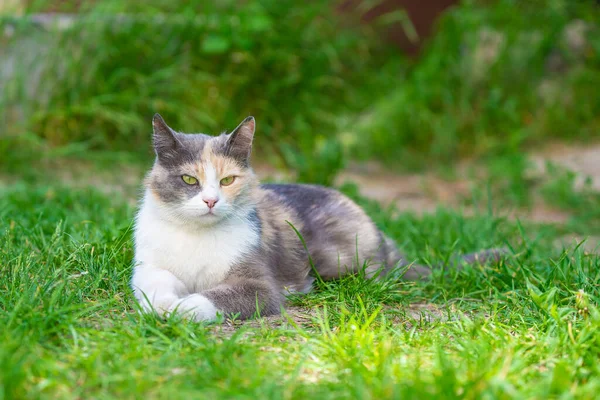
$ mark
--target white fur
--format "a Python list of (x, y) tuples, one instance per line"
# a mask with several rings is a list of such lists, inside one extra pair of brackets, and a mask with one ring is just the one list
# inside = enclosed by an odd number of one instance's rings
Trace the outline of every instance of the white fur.
[(198, 222), (195, 218), (183, 218), (156, 201), (151, 192), (147, 191), (137, 217), (135, 229), (135, 266), (132, 283), (137, 299), (147, 311), (151, 307), (160, 312), (173, 311), (177, 306), (185, 312), (192, 312), (195, 319), (214, 319), (217, 310), (210, 300), (196, 293), (216, 286), (223, 281), (233, 264), (244, 255), (249, 253), (258, 244), (259, 234), (245, 218), (222, 219), (218, 216), (196, 214), (198, 219), (213, 218), (215, 222), (206, 225)]
[(205, 180), (203, 184), (202, 190), (202, 194), (204, 198), (212, 198), (221, 199), (222, 197), (220, 191), (220, 179), (218, 178), (216, 170), (210, 161), (206, 161), (204, 164), (204, 170)]
[(185, 316), (190, 316), (197, 321), (208, 320), (214, 320), (217, 316), (218, 311), (214, 304), (207, 298), (199, 294), (193, 294), (191, 295), (176, 301), (172, 304), (169, 310), (171, 312), (175, 311)]

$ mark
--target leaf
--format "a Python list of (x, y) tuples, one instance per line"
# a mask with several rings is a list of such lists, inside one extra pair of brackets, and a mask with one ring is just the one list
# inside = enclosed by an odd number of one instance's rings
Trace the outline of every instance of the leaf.
[(208, 35), (203, 41), (201, 47), (202, 52), (209, 54), (222, 54), (229, 50), (231, 43), (228, 39), (222, 36), (216, 35)]
[(249, 19), (247, 28), (250, 31), (255, 33), (264, 32), (272, 28), (272, 21), (267, 15), (260, 15), (256, 15)]

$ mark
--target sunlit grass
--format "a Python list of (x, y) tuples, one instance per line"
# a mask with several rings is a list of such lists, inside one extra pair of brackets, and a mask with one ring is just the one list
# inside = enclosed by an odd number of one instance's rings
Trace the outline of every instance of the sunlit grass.
[(6, 188), (0, 196), (0, 326), (0, 398), (162, 398), (199, 397), (290, 398), (428, 398), (432, 397), (509, 398), (562, 396), (588, 398), (599, 390), (597, 355), (600, 350), (598, 299), (600, 279), (600, 258), (579, 248), (553, 249), (550, 238), (560, 232), (530, 226), (525, 228), (487, 215), (467, 218), (449, 210), (417, 218), (408, 214), (394, 217), (374, 204), (364, 204), (381, 226), (404, 246), (410, 257), (424, 261), (443, 261), (449, 251), (469, 251), (491, 245), (512, 244), (512, 255), (498, 265), (474, 266), (461, 271), (435, 272), (432, 281), (419, 283), (370, 280), (360, 276), (347, 277), (338, 282), (322, 282), (309, 295), (290, 298), (291, 315), (275, 325), (270, 319), (253, 323), (226, 322), (227, 329), (173, 318), (165, 321), (138, 314), (128, 285), (132, 253), (130, 230), (133, 209), (124, 198), (104, 195), (92, 189), (82, 191), (59, 185), (30, 185), (22, 183)]

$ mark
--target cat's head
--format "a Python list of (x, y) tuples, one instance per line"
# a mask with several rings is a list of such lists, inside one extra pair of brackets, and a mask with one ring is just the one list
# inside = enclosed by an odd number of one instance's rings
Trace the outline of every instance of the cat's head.
[(201, 226), (213, 225), (223, 220), (245, 218), (252, 205), (252, 192), (258, 183), (249, 163), (255, 127), (254, 117), (248, 117), (229, 134), (224, 133), (215, 137), (203, 134), (187, 134), (175, 132), (165, 122), (160, 115), (156, 114), (153, 119), (153, 139), (156, 161), (146, 180), (146, 185), (160, 210), (167, 218), (186, 224)]

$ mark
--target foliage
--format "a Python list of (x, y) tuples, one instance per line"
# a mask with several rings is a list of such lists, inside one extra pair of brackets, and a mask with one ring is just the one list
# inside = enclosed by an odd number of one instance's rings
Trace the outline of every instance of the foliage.
[[(110, 0), (85, 6), (69, 28), (37, 33), (34, 37), (50, 50), (32, 47), (43, 57), (28, 58), (15, 51), (20, 72), (5, 90), (6, 124), (15, 133), (31, 132), (55, 146), (76, 142), (85, 142), (89, 149), (116, 148), (146, 152), (149, 147), (150, 118), (156, 112), (161, 113), (173, 128), (187, 132), (200, 130), (214, 134), (226, 129), (232, 129), (247, 115), (256, 115), (258, 123), (257, 148), (261, 157), (279, 155), (279, 160), (298, 171), (300, 179), (326, 183), (331, 181), (330, 175), (342, 166), (342, 150), (337, 141), (338, 117), (365, 108), (373, 98), (363, 88), (381, 86), (382, 79), (372, 74), (390, 57), (400, 58), (394, 49), (380, 43), (369, 29), (356, 29), (351, 14), (346, 15), (346, 24), (336, 17), (330, 2), (320, 1), (293, 8), (291, 1), (269, 0), (258, 2), (220, 1), (175, 2), (159, 0), (144, 2)], [(33, 26), (26, 27), (26, 19), (18, 21), (19, 31), (5, 47), (20, 46), (22, 35), (32, 35)], [(22, 116), (25, 124), (19, 125), (10, 116)], [(5, 24), (16, 22), (6, 19)]]
[(359, 127), (360, 137), (370, 136), (368, 143), (358, 142), (355, 153), (365, 158), (374, 155), (410, 167), (421, 166), (432, 163), (446, 163), (467, 156), (514, 153), (534, 144), (542, 144), (552, 138), (589, 140), (598, 138), (600, 103), (595, 88), (600, 86), (600, 10), (594, 2), (565, 0), (525, 2), (514, 0), (484, 2), (470, 0), (445, 13), (434, 36), (419, 60), (409, 72), (405, 81), (397, 85), (374, 105)]

